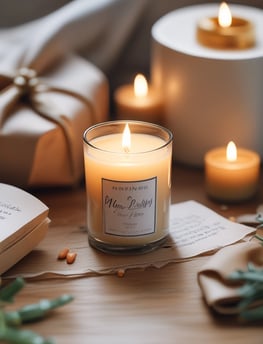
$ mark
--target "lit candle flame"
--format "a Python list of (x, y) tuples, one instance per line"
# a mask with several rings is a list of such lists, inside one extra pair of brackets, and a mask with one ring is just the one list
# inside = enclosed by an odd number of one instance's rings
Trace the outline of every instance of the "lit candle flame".
[(231, 12), (228, 5), (224, 2), (222, 2), (219, 8), (218, 18), (218, 22), (220, 26), (224, 28), (229, 27), (231, 26), (232, 22), (232, 17)]
[(129, 127), (128, 123), (127, 125), (126, 123), (125, 128), (122, 135), (122, 147), (125, 152), (129, 152), (131, 147), (131, 135)]
[(232, 141), (230, 141), (227, 146), (226, 153), (226, 157), (227, 161), (236, 161), (237, 159), (237, 149), (235, 143)]
[(148, 91), (148, 86), (147, 82), (145, 78), (142, 74), (138, 74), (135, 78), (134, 83), (134, 93), (136, 97), (143, 97), (147, 95)]

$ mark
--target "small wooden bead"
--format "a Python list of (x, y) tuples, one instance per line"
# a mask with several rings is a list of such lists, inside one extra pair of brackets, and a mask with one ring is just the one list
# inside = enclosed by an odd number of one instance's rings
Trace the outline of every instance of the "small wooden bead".
[(66, 260), (68, 264), (70, 264), (74, 263), (75, 259), (76, 259), (77, 253), (73, 252), (68, 252), (66, 256)]
[(69, 249), (67, 248), (62, 249), (58, 254), (58, 257), (57, 257), (59, 260), (66, 259), (67, 255), (69, 251)]

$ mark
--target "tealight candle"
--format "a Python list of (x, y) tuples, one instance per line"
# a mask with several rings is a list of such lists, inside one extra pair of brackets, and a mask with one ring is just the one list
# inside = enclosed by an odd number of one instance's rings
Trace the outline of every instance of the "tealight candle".
[(206, 189), (208, 194), (213, 198), (218, 200), (231, 202), (238, 201), (242, 201), (250, 198), (257, 192), (260, 166), (260, 158), (258, 154), (250, 150), (239, 148), (238, 151), (233, 141), (230, 141), (226, 148), (217, 148), (210, 151), (205, 155), (205, 167)]
[(197, 28), (197, 39), (201, 44), (212, 48), (227, 49), (243, 49), (251, 47), (255, 44), (255, 38), (254, 25), (249, 21), (243, 18), (236, 17), (232, 17), (231, 12), (227, 4), (224, 1), (220, 6), (219, 10), (218, 17), (213, 17), (201, 19), (198, 23)]
[(139, 121), (112, 121), (98, 124), (86, 130), (84, 134), (84, 155), (87, 196), (87, 226), (90, 245), (102, 251), (115, 253), (130, 252), (146, 252), (155, 248), (165, 241), (169, 230), (169, 219), (171, 172), (172, 136), (170, 131), (158, 125)]
[(157, 123), (161, 123), (162, 114), (163, 110), (163, 104), (162, 99), (159, 92), (158, 92), (150, 85), (148, 85), (146, 78), (141, 74), (139, 74), (135, 77), (133, 85), (124, 85), (118, 88), (115, 92), (114, 97), (116, 109), (116, 114), (118, 119), (147, 121), (148, 122)]

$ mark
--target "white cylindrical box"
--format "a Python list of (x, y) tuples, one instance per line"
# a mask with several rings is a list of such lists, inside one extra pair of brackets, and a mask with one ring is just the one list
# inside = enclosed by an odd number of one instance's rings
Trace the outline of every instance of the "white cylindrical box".
[(197, 22), (202, 18), (216, 16), (218, 11), (218, 4), (206, 4), (204, 5), (190, 6), (169, 13), (160, 19), (153, 25), (152, 34), (151, 75), (153, 85), (162, 93), (164, 100), (164, 125), (172, 131), (174, 136), (174, 147), (173, 156), (175, 160), (191, 165), (202, 166), (205, 153), (211, 148), (224, 145), (232, 139), (236, 144), (256, 151), (263, 157), (263, 48), (263, 11), (259, 9), (245, 6), (235, 5), (231, 6), (232, 15), (250, 20), (255, 25), (256, 43), (252, 48), (240, 50), (219, 50), (202, 46), (196, 39)]

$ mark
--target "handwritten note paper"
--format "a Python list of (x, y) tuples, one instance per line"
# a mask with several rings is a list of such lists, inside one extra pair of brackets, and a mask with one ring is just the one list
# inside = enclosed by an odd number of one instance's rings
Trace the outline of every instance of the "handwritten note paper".
[[(126, 270), (136, 268), (146, 268), (150, 266), (160, 268), (171, 262), (180, 262), (184, 260), (191, 259), (198, 255), (205, 254), (209, 254), (225, 246), (233, 243), (239, 241), (256, 230), (253, 228), (229, 221), (201, 204), (193, 201), (189, 201), (171, 205), (171, 219), (170, 234), (167, 241), (163, 246), (148, 254), (136, 255), (112, 255), (103, 253), (94, 249), (89, 246), (87, 233), (86, 229), (72, 226), (63, 226), (51, 228), (46, 237), (40, 244), (37, 249), (32, 252), (6, 274), (5, 278), (13, 278), (17, 276), (23, 276), (27, 278), (41, 278), (85, 276), (92, 276), (95, 274), (109, 274), (116, 273), (119, 269)], [(75, 263), (69, 266), (56, 259), (57, 253), (61, 247), (69, 247), (77, 253), (78, 258)]]
[(178, 258), (186, 258), (198, 255), (207, 252), (216, 250), (224, 246), (231, 244), (240, 240), (252, 233), (255, 232), (255, 228), (250, 227), (237, 223), (231, 221), (227, 219), (201, 204), (194, 201), (189, 201), (171, 205), (170, 237), (168, 244), (174, 247), (177, 252)]

